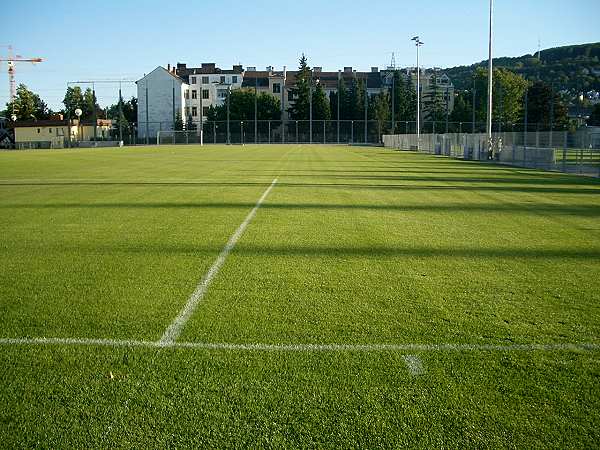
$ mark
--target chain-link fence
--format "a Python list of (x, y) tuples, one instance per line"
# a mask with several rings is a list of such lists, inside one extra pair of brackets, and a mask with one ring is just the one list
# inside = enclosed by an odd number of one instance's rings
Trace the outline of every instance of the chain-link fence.
[(430, 134), (400, 134), (383, 136), (384, 145), (390, 148), (417, 151), (469, 160), (495, 160), (503, 164), (600, 177), (600, 131), (583, 129), (573, 133), (565, 131), (530, 132), (511, 132), (493, 133), (491, 145), (488, 144), (486, 134), (482, 133), (470, 134), (466, 133)]

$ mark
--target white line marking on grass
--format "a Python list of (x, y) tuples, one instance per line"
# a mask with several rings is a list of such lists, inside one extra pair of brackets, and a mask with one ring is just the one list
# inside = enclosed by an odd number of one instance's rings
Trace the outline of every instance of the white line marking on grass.
[(338, 344), (287, 344), (237, 343), (172, 342), (133, 340), (70, 338), (56, 338), (40, 337), (38, 338), (0, 338), (0, 345), (62, 345), (85, 346), (171, 348), (182, 348), (202, 350), (260, 351), (289, 352), (403, 352), (407, 353), (422, 352), (462, 352), (481, 351), (496, 352), (519, 351), (527, 352), (540, 351), (600, 351), (600, 344), (590, 343), (525, 344), (453, 344), (449, 343), (431, 344), (361, 344), (352, 345)]
[(403, 359), (408, 369), (411, 376), (416, 376), (421, 375), (424, 371), (421, 359), (415, 355), (403, 355)]
[(179, 336), (183, 328), (206, 293), (210, 284), (223, 265), (229, 254), (231, 252), (260, 207), (278, 180), (276, 177), (272, 182), (259, 199), (254, 207), (248, 214), (245, 219), (230, 238), (223, 249), (220, 253), (215, 261), (201, 280), (183, 308), (164, 333), (159, 342), (164, 345), (174, 342)]

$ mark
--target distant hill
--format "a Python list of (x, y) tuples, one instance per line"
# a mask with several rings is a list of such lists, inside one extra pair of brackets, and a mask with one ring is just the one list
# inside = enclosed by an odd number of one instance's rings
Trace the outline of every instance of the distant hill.
[[(600, 91), (600, 42), (587, 44), (566, 46), (546, 49), (541, 51), (538, 59), (537, 53), (516, 57), (502, 57), (493, 59), (495, 67), (504, 67), (532, 80), (539, 78), (549, 83), (553, 83), (557, 91), (565, 90), (574, 95), (578, 92)], [(487, 67), (487, 60), (468, 66), (453, 67), (445, 70), (457, 89), (466, 89), (470, 87), (472, 73), (479, 67)]]

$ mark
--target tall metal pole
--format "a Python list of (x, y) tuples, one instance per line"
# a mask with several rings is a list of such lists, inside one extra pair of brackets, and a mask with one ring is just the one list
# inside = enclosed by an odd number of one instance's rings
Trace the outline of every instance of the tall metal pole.
[(476, 100), (476, 91), (475, 82), (475, 78), (473, 75), (473, 79), (472, 100), (472, 132), (474, 135), (475, 131), (475, 124), (476, 112), (475, 114), (476, 108), (476, 104), (475, 106)]
[(312, 145), (312, 136), (313, 138), (312, 129), (312, 119), (313, 113), (312, 109), (313, 83), (313, 73), (311, 69), (310, 77), (309, 98), (309, 141)]
[(203, 145), (203, 91), (202, 76), (201, 76), (197, 78), (199, 87), (199, 104), (200, 110), (199, 131), (200, 145)]
[(340, 112), (341, 94), (340, 96), (341, 90), (341, 70), (338, 70), (338, 79), (337, 100), (337, 142), (339, 145), (340, 141)]
[(396, 71), (393, 67), (392, 78), (391, 100), (391, 118), (392, 122), (391, 127), (391, 135), (395, 134), (395, 81)]
[(257, 106), (258, 92), (257, 90), (258, 86), (258, 75), (256, 72), (255, 83), (255, 89), (254, 110), (254, 128), (255, 144), (259, 143), (258, 142), (257, 126), (258, 114), (258, 104)]
[(424, 43), (420, 41), (419, 35), (412, 38), (415, 42), (417, 52), (417, 56), (416, 60), (417, 64), (417, 102), (416, 122), (417, 132), (417, 150), (420, 150), (420, 99), (421, 95), (420, 82), (420, 76), (419, 53), (419, 47), (423, 45)]
[(448, 87), (446, 87), (445, 98), (445, 106), (446, 112), (445, 110), (446, 116), (445, 131), (446, 135), (449, 131), (449, 92)]
[[(175, 113), (175, 91), (174, 80), (172, 80), (172, 116), (173, 130), (175, 131), (176, 114)], [(186, 119), (187, 121), (187, 116)]]
[(230, 101), (231, 87), (232, 86), (228, 85), (227, 94), (227, 145), (230, 145)]
[(149, 143), (149, 121), (148, 100), (148, 84), (147, 86), (148, 81), (146, 79), (145, 86), (145, 114), (146, 128), (145, 132), (146, 144), (147, 146)]
[(92, 82), (92, 98), (93, 118), (94, 122), (93, 126), (94, 138), (95, 141), (97, 138), (97, 118), (96, 103), (95, 86)]
[(286, 122), (285, 119), (284, 102), (285, 98), (284, 96), (286, 79), (287, 75), (287, 69), (285, 65), (283, 68), (281, 88), (280, 89), (281, 95), (280, 93), (281, 111), (281, 126), (282, 130), (281, 134), (282, 143), (285, 143)]
[(122, 127), (123, 123), (123, 119), (122, 100), (122, 96), (121, 83), (119, 83), (119, 141), (121, 142), (123, 139)]
[(364, 86), (364, 122), (365, 120), (364, 127), (364, 143), (367, 144), (368, 124), (367, 125), (368, 117), (368, 93), (367, 86), (368, 76), (365, 77)]
[(491, 158), (493, 149), (492, 144), (492, 107), (493, 67), (493, 63), (492, 59), (493, 55), (492, 47), (493, 33), (493, 0), (489, 0), (489, 23), (488, 62), (488, 88), (487, 111), (486, 136), (488, 148), (488, 158)]

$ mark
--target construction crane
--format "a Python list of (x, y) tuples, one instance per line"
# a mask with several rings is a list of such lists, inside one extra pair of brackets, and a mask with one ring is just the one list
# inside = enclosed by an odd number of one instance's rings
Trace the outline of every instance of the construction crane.
[(26, 58), (19, 55), (13, 55), (12, 50), (12, 46), (8, 45), (8, 53), (7, 57), (0, 57), (0, 62), (7, 62), (9, 79), (10, 100), (11, 104), (13, 102), (16, 96), (16, 84), (15, 79), (16, 63), (22, 62), (26, 62), (34, 64), (39, 63), (43, 61), (43, 59), (38, 57), (36, 58)]

